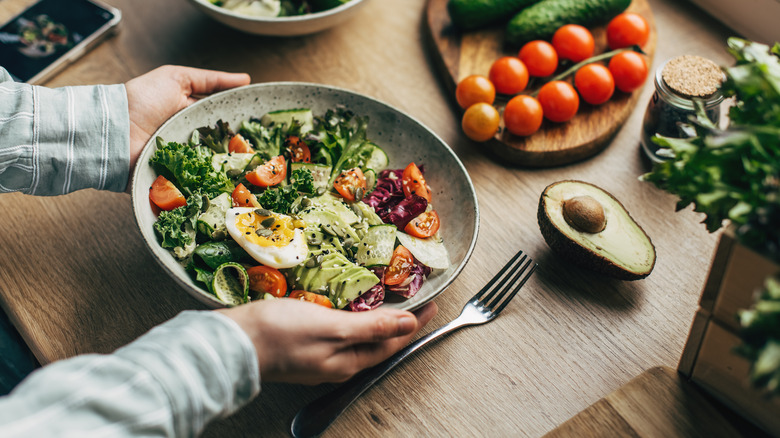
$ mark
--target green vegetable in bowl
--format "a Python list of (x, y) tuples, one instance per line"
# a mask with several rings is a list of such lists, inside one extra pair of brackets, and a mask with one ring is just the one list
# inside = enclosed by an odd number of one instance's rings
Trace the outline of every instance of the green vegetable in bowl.
[(780, 157), (780, 51), (780, 45), (770, 46), (731, 37), (728, 41), (729, 52), (737, 59), (735, 66), (724, 68), (726, 79), (720, 88), (725, 97), (734, 97), (734, 104), (729, 113), (730, 122), (727, 128), (721, 129), (708, 120), (700, 103), (696, 117), (690, 124), (695, 133), (693, 137), (681, 139), (656, 136), (653, 140), (663, 148), (658, 152), (667, 156), (669, 160), (655, 164), (652, 171), (642, 176), (642, 180), (654, 183), (657, 187), (679, 196), (678, 211), (693, 204), (694, 210), (706, 214), (704, 222), (709, 232), (715, 232), (726, 223), (731, 223), (740, 242), (775, 259), (780, 259)]

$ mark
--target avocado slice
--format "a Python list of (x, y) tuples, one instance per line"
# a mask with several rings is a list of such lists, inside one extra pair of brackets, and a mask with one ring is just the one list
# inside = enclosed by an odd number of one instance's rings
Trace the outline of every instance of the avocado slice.
[(606, 191), (596, 186), (585, 182), (567, 180), (554, 183), (545, 188), (540, 198), (537, 217), (542, 235), (549, 246), (560, 255), (578, 265), (623, 280), (637, 280), (647, 277), (653, 269), (656, 257), (655, 249), (650, 239), (644, 231), (634, 220), (619, 201)]

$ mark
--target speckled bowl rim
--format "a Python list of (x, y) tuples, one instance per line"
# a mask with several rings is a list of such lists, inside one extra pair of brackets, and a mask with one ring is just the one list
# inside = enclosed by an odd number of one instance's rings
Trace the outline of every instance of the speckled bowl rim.
[(245, 14), (237, 13), (231, 10), (213, 4), (206, 0), (192, 0), (207, 8), (215, 13), (243, 20), (260, 23), (308, 22), (339, 14), (357, 6), (367, 0), (352, 0), (336, 7), (322, 11), (299, 15), (278, 17), (268, 17), (254, 16)]
[[(156, 147), (156, 138), (161, 135), (164, 140), (185, 142), (188, 138), (166, 138), (164, 134), (172, 124), (205, 109), (200, 108), (226, 98), (240, 99), (265, 90), (293, 90), (297, 92), (341, 94), (350, 96), (361, 103), (354, 106), (366, 105), (373, 106), (377, 115), (381, 110), (388, 111), (409, 127), (421, 130), (438, 148), (438, 152), (448, 159), (455, 169), (461, 185), (466, 188), (466, 193), (460, 193), (460, 205), (453, 206), (465, 213), (456, 219), (470, 221), (463, 226), (464, 232), (457, 236), (466, 240), (465, 250), (461, 250), (462, 257), (458, 260), (451, 260), (451, 267), (444, 271), (434, 272), (415, 297), (399, 302), (386, 302), (383, 306), (407, 310), (415, 310), (440, 295), (459, 275), (472, 255), (477, 239), (479, 227), (479, 211), (476, 193), (470, 177), (463, 164), (455, 153), (437, 134), (408, 114), (383, 102), (347, 89), (319, 84), (302, 82), (271, 82), (250, 85), (219, 92), (195, 102), (166, 121), (152, 136), (140, 155), (131, 181), (131, 199), (134, 218), (147, 247), (159, 265), (189, 294), (211, 308), (221, 308), (226, 306), (210, 293), (198, 286), (171, 253), (162, 247), (153, 229), (153, 214), (150, 220), (151, 209), (148, 192), (154, 172), (148, 162)], [(453, 243), (447, 243), (447, 222), (443, 220), (442, 233), (451, 258)], [(376, 140), (372, 134), (377, 131), (370, 118), (368, 132), (371, 139)], [(215, 123), (215, 120), (193, 123), (192, 130), (202, 125)], [(392, 147), (386, 148), (393, 164)], [(446, 200), (439, 203), (434, 198), (434, 206), (447, 204)], [(458, 203), (453, 193), (449, 203)], [(433, 287), (432, 278), (439, 284)], [(260, 110), (269, 111), (280, 107)], [(414, 161), (413, 156), (405, 162)], [(428, 169), (435, 167), (429, 163)], [(355, 113), (359, 115), (372, 115)]]

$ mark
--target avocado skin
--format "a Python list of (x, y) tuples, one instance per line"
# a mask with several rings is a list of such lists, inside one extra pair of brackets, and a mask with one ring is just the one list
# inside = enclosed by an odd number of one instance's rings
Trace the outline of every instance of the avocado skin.
[[(547, 215), (545, 207), (547, 188), (542, 192), (539, 202), (537, 214), (537, 218), (541, 233), (545, 241), (553, 250), (564, 258), (577, 265), (609, 276), (617, 279), (630, 281), (639, 280), (647, 277), (653, 269), (656, 260), (646, 273), (630, 272), (615, 265), (607, 258), (590, 251), (571, 240), (555, 227)], [(631, 217), (620, 202), (610, 194), (605, 192), (618, 205)], [(647, 238), (647, 234), (637, 222), (637, 226)], [(554, 184), (565, 183), (565, 180)], [(582, 181), (571, 181), (583, 184)]]
[(604, 24), (631, 5), (631, 0), (543, 0), (518, 12), (507, 24), (505, 36), (508, 43), (513, 45), (520, 46), (530, 41), (541, 39), (547, 40), (551, 38), (555, 31), (562, 26), (568, 24), (577, 24), (588, 27)]
[(501, 21), (506, 22), (514, 14), (522, 9), (539, 1), (540, 0), (450, 0), (447, 5), (450, 16), (453, 23), (459, 30), (471, 30), (480, 28)]

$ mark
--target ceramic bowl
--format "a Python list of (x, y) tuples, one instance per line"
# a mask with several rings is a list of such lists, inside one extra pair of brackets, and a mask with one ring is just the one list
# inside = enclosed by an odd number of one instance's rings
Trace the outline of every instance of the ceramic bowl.
[(232, 126), (239, 126), (240, 122), (275, 110), (306, 107), (311, 109), (315, 115), (322, 115), (329, 109), (342, 105), (358, 115), (369, 117), (367, 137), (383, 148), (389, 156), (389, 168), (403, 168), (411, 161), (424, 166), (425, 177), (432, 190), (433, 204), (440, 216), (442, 225), (440, 232), (452, 262), (448, 269), (434, 271), (417, 294), (410, 299), (388, 300), (382, 305), (410, 310), (420, 307), (441, 293), (459, 274), (470, 256), (477, 238), (479, 218), (477, 199), (471, 180), (462, 163), (450, 148), (432, 131), (408, 115), (388, 105), (371, 98), (343, 89), (308, 83), (279, 82), (251, 85), (222, 92), (200, 100), (173, 116), (156, 132), (141, 154), (133, 176), (132, 187), (132, 204), (135, 218), (143, 239), (157, 261), (187, 292), (211, 307), (224, 307), (223, 303), (195, 282), (169, 251), (161, 247), (153, 228), (156, 217), (151, 208), (149, 198), (149, 188), (157, 175), (148, 163), (156, 148), (155, 138), (159, 136), (166, 141), (186, 142), (197, 127), (212, 126), (221, 118)]
[(207, 0), (189, 0), (199, 9), (217, 21), (232, 28), (251, 34), (271, 36), (297, 36), (316, 33), (339, 24), (353, 16), (368, 0), (352, 0), (337, 7), (319, 12), (295, 16), (277, 17), (263, 17), (251, 16), (234, 12), (211, 3)]

